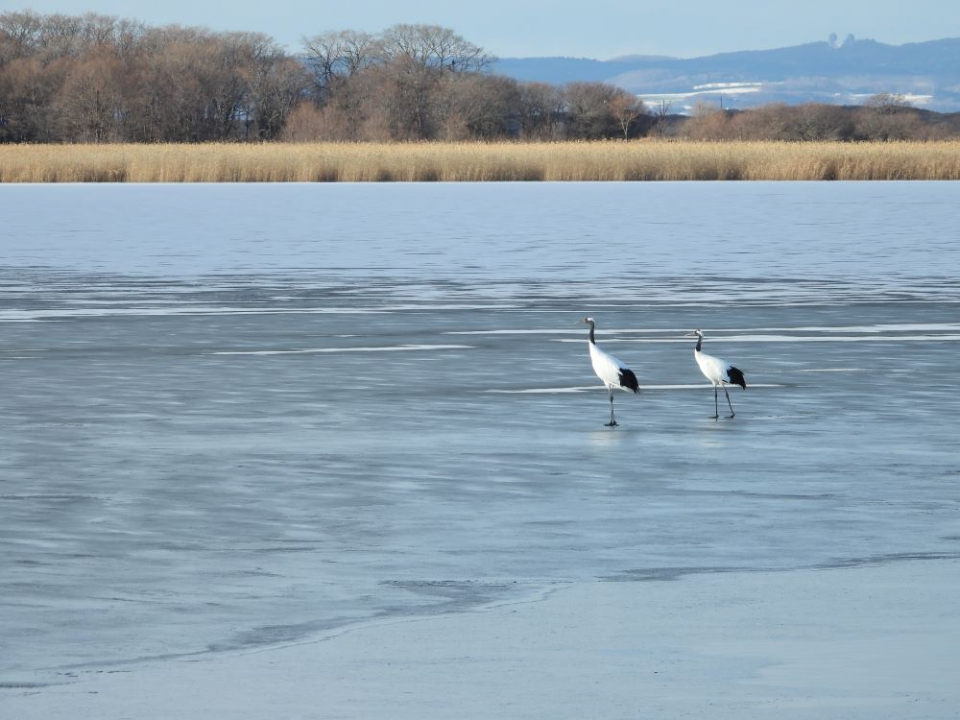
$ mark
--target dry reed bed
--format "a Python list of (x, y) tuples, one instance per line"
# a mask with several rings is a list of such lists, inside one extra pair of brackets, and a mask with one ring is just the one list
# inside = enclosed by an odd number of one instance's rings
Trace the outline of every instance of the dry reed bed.
[(353, 144), (341, 143), (294, 144), (94, 145), (0, 145), (0, 182), (326, 182), (411, 181), (636, 181), (731, 180), (960, 180), (960, 142), (837, 143), (609, 141), (589, 143), (491, 143)]

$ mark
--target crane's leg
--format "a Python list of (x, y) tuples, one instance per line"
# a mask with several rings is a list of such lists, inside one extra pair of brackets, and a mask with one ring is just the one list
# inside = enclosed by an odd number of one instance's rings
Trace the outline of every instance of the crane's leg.
[(715, 413), (712, 419), (718, 419), (719, 415), (718, 410), (718, 397), (717, 386), (715, 383), (714, 387), (715, 395)]
[(609, 427), (614, 427), (618, 425), (615, 419), (614, 414), (614, 397), (612, 388), (608, 388), (610, 404), (610, 422), (605, 425)]
[(727, 418), (731, 418), (735, 417), (735, 413), (732, 407), (732, 403), (731, 402), (725, 384), (723, 387), (726, 397), (730, 410), (730, 414)]

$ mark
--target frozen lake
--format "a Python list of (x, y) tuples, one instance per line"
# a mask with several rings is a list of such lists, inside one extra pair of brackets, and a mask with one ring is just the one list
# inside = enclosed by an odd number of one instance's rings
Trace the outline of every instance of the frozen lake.
[[(654, 581), (695, 573), (840, 567), (960, 556), (960, 404), (956, 368), (960, 339), (960, 186), (954, 183), (679, 184), (0, 186), (0, 684), (44, 683), (85, 669), (296, 640), (361, 619), (462, 610), (574, 580)], [(597, 341), (636, 370), (643, 392), (616, 395), (619, 428), (607, 429), (608, 398), (590, 369), (583, 316), (597, 319)], [(706, 330), (705, 350), (735, 362), (746, 374), (748, 390), (731, 389), (736, 419), (712, 421), (713, 398), (693, 359), (692, 328)]]

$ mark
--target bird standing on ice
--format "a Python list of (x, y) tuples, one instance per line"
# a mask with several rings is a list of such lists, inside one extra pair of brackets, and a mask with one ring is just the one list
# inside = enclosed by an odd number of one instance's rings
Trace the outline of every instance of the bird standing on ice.
[(715, 393), (715, 412), (714, 419), (719, 418), (717, 387), (723, 387), (731, 413), (728, 417), (732, 418), (736, 416), (726, 388), (726, 384), (735, 384), (746, 390), (746, 384), (743, 372), (734, 366), (719, 358), (703, 353), (701, 349), (704, 335), (699, 328), (684, 337), (697, 337), (697, 344), (694, 352), (696, 361), (703, 375), (713, 384)]
[(637, 378), (633, 371), (626, 367), (620, 360), (597, 347), (594, 334), (595, 322), (593, 318), (587, 317), (581, 321), (590, 327), (588, 345), (592, 366), (597, 376), (603, 381), (609, 392), (610, 408), (610, 422), (605, 426), (613, 427), (618, 425), (614, 415), (614, 399), (613, 392), (616, 387), (636, 393), (640, 392)]

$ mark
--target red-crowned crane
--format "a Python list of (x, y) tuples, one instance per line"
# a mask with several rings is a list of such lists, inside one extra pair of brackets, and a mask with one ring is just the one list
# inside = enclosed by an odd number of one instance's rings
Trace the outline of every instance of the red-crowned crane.
[(718, 404), (718, 395), (717, 390), (718, 386), (723, 388), (731, 413), (728, 417), (732, 418), (736, 416), (726, 388), (726, 384), (735, 384), (746, 390), (746, 382), (742, 371), (726, 361), (702, 352), (701, 348), (704, 335), (699, 328), (684, 337), (697, 337), (697, 343), (694, 353), (696, 361), (703, 375), (713, 384), (715, 393), (715, 414), (712, 419), (719, 419)]
[(613, 427), (618, 425), (614, 415), (614, 389), (618, 388), (635, 393), (639, 393), (639, 386), (637, 378), (633, 371), (626, 367), (622, 361), (600, 349), (595, 342), (595, 320), (588, 316), (581, 321), (589, 325), (589, 350), (592, 366), (596, 374), (605, 385), (609, 392), (610, 408), (610, 422), (605, 426)]

